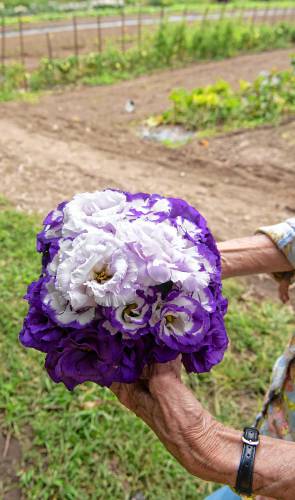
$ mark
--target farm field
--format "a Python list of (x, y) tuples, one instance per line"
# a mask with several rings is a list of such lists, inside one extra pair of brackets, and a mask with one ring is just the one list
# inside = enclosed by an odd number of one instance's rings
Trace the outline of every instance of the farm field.
[[(78, 192), (114, 187), (131, 191), (144, 191), (185, 198), (203, 213), (217, 240), (251, 234), (259, 227), (294, 215), (295, 121), (290, 118), (277, 127), (266, 126), (253, 130), (239, 131), (208, 139), (196, 139), (177, 149), (142, 139), (139, 132), (143, 120), (167, 110), (170, 91), (181, 86), (190, 89), (225, 79), (235, 87), (241, 79), (252, 81), (260, 71), (289, 69), (292, 49), (285, 49), (261, 54), (245, 55), (222, 61), (190, 65), (183, 69), (167, 70), (110, 86), (69, 88), (46, 93), (35, 102), (0, 103), (0, 238), (5, 247), (0, 260), (0, 292), (6, 302), (0, 322), (0, 367), (4, 367), (0, 392), (0, 453), (5, 454), (6, 461), (0, 468), (0, 498), (7, 500), (24, 498), (30, 500), (48, 499), (155, 500), (202, 499), (214, 487), (187, 475), (162, 448), (150, 432), (128, 412), (123, 411), (108, 393), (88, 384), (71, 395), (62, 387), (51, 384), (42, 369), (42, 355), (14, 347), (25, 307), (20, 300), (26, 285), (37, 272), (33, 242), (34, 235), (42, 217), (59, 202)], [(227, 284), (226, 293), (232, 300), (227, 322), (233, 346), (226, 359), (213, 373), (190, 381), (198, 396), (219, 419), (235, 426), (249, 423), (255, 415), (264, 393), (273, 361), (286, 342), (292, 320), (291, 311), (275, 304), (276, 286), (269, 277)], [(135, 101), (134, 113), (126, 113), (126, 103), (129, 99)], [(239, 387), (233, 382), (239, 371)], [(271, 296), (275, 303), (263, 302)], [(260, 352), (257, 360), (253, 352)], [(15, 397), (15, 406), (9, 403)]]
[(221, 19), (236, 21), (241, 25), (245, 22), (258, 26), (262, 24), (271, 26), (280, 23), (288, 23), (292, 26), (295, 15), (295, 8), (282, 4), (281, 8), (256, 9), (252, 8), (242, 10), (236, 5), (225, 8), (219, 7), (217, 11), (214, 6), (208, 11), (197, 14), (192, 10), (165, 11), (158, 10), (156, 14), (151, 13), (137, 12), (129, 14), (120, 13), (114, 16), (75, 18), (74, 19), (38, 22), (31, 24), (26, 22), (24, 17), (20, 28), (19, 22), (13, 26), (10, 25), (11, 19), (7, 18), (1, 32), (3, 38), (5, 34), (5, 41), (1, 40), (1, 53), (5, 55), (5, 63), (22, 62), (30, 70), (38, 65), (41, 59), (45, 57), (54, 58), (62, 58), (70, 56), (75, 53), (80, 55), (99, 52), (111, 46), (121, 48), (123, 52), (136, 45), (147, 36), (156, 31), (164, 20), (172, 26), (184, 20), (186, 25), (192, 27), (203, 26), (205, 19), (213, 23)]
[[(241, 79), (253, 80), (261, 70), (285, 69), (289, 67), (292, 50), (280, 50), (273, 52), (239, 57), (229, 60), (190, 66), (186, 68), (163, 72), (110, 86), (91, 88), (84, 87), (45, 95), (35, 104), (14, 102), (1, 105), (0, 136), (2, 192), (21, 209), (45, 212), (60, 200), (68, 197), (78, 190), (115, 186), (135, 190), (159, 191), (166, 194), (183, 196), (201, 208), (219, 238), (229, 237), (233, 227), (233, 219), (236, 223), (236, 235), (243, 235), (255, 228), (260, 222), (269, 222), (275, 209), (278, 218), (292, 214), (293, 206), (292, 184), (294, 163), (294, 122), (275, 128), (266, 128), (210, 139), (208, 148), (195, 141), (179, 149), (166, 148), (161, 145), (144, 141), (137, 136), (140, 123), (152, 114), (158, 114), (168, 106), (168, 96), (172, 88), (182, 87), (191, 88), (208, 84), (223, 78), (233, 85)], [(125, 104), (128, 99), (135, 100), (135, 111), (132, 115), (125, 112)], [(224, 209), (218, 210), (221, 202)]]

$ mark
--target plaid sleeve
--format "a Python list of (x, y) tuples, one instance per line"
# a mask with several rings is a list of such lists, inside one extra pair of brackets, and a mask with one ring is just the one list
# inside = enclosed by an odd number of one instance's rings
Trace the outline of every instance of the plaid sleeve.
[(294, 268), (295, 270), (295, 217), (287, 220), (281, 223), (275, 225), (263, 227), (259, 228), (257, 232), (263, 233), (270, 237), (277, 246), (285, 255)]

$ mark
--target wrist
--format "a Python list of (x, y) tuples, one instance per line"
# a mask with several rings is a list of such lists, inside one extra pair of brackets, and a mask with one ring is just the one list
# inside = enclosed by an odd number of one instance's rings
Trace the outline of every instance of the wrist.
[[(208, 430), (211, 436), (209, 441), (204, 440), (192, 442), (192, 448), (195, 452), (194, 468), (191, 472), (195, 475), (209, 481), (226, 484), (235, 488), (242, 451), (242, 447), (241, 432), (226, 427), (215, 421)], [(261, 436), (259, 446), (257, 447), (253, 473), (253, 493), (259, 495), (287, 500), (293, 500), (295, 497), (295, 486), (294, 482), (295, 468), (295, 447), (293, 443)], [(205, 462), (205, 471), (202, 471), (198, 454), (203, 457), (203, 462)]]
[(295, 468), (295, 448), (294, 443), (287, 441), (261, 436), (260, 440), (260, 444), (257, 449), (256, 459), (254, 464), (253, 487), (254, 494), (268, 496), (274, 498), (279, 498), (283, 500), (293, 500), (295, 497), (295, 486), (294, 482)]

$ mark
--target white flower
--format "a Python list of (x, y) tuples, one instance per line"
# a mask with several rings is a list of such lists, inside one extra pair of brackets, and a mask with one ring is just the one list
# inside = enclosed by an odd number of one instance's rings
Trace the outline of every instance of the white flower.
[(147, 220), (139, 219), (129, 224), (124, 221), (118, 225), (117, 231), (117, 235), (120, 239), (129, 243), (129, 246), (136, 257), (136, 261), (139, 277), (139, 281), (142, 286), (149, 286), (164, 283), (170, 280), (175, 283), (181, 283), (185, 290), (191, 293), (195, 292), (208, 286), (210, 279), (210, 272), (212, 268), (204, 257), (199, 254), (197, 249), (191, 241), (184, 239), (175, 227), (171, 226), (169, 222), (164, 221), (158, 224)]
[(81, 326), (85, 326), (91, 322), (94, 318), (95, 314), (95, 307), (89, 308), (83, 311), (76, 311), (72, 308), (70, 304), (63, 296), (60, 291), (56, 289), (53, 281), (49, 281), (46, 285), (47, 292), (43, 300), (44, 305), (49, 308), (55, 319), (60, 325), (65, 326), (75, 322), (79, 323)]
[(132, 201), (129, 205), (129, 212), (127, 212), (128, 220), (138, 218), (132, 214), (132, 209), (142, 214), (144, 220), (157, 221), (159, 220), (159, 215), (166, 214), (168, 217), (172, 209), (170, 201), (166, 199), (161, 198), (151, 203), (150, 199), (145, 200), (141, 199), (137, 199)]
[(57, 267), (56, 276), (56, 287), (69, 302), (74, 310), (82, 309), (99, 305), (116, 307), (126, 304), (133, 299), (136, 290), (137, 270), (131, 254), (122, 242), (112, 234), (99, 229), (88, 233), (83, 233), (74, 240), (64, 253), (62, 246), (59, 255), (60, 262)]
[(84, 231), (94, 230), (92, 228), (107, 228), (113, 232), (118, 221), (123, 218), (127, 204), (125, 194), (110, 190), (105, 190), (92, 193), (84, 193), (76, 195), (71, 202), (66, 205), (64, 212), (63, 237), (77, 235)]

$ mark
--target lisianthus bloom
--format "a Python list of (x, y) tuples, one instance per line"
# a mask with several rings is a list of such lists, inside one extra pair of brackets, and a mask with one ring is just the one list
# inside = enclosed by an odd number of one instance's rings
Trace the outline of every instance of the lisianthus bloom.
[(97, 229), (98, 230), (80, 234), (75, 238), (66, 253), (60, 251), (56, 275), (56, 287), (69, 302), (74, 310), (79, 310), (84, 308), (95, 307), (96, 305), (117, 307), (128, 302), (134, 295), (136, 287), (137, 269), (131, 252), (125, 247), (124, 242), (111, 233)]
[(93, 193), (87, 193), (77, 194), (66, 206), (64, 210), (63, 237), (74, 236), (78, 235), (82, 232), (102, 228), (107, 228), (114, 231), (119, 220), (123, 218), (126, 210), (127, 210), (126, 195), (120, 192), (112, 190), (101, 191), (98, 197), (97, 192)]
[(173, 290), (168, 295), (163, 302), (156, 305), (153, 320), (155, 323), (153, 330), (156, 336), (165, 344), (171, 348), (183, 352), (194, 352), (201, 346), (210, 325), (209, 312), (204, 309), (199, 301), (177, 290)]
[(37, 250), (42, 253), (41, 277), (29, 286), (26, 299), (29, 303), (29, 310), (19, 337), (24, 346), (35, 348), (47, 354), (45, 367), (54, 382), (62, 382), (70, 389), (87, 380), (108, 386), (113, 382), (134, 382), (139, 378), (145, 365), (155, 362), (163, 363), (174, 359), (181, 354), (186, 370), (194, 372), (207, 371), (222, 359), (228, 343), (223, 318), (226, 312), (226, 301), (222, 296), (220, 259), (214, 239), (204, 219), (199, 212), (183, 200), (139, 193), (135, 194), (113, 190), (107, 190), (76, 195), (73, 200), (62, 203), (45, 218), (43, 230), (37, 236)]

